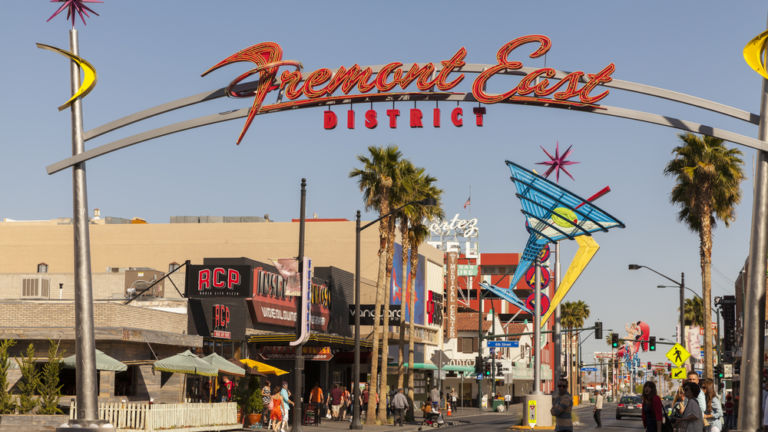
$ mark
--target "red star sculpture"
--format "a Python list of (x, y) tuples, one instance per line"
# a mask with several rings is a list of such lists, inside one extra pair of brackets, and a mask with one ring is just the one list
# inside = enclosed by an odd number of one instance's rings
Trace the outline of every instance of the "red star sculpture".
[(580, 162), (574, 162), (566, 160), (567, 156), (570, 154), (572, 146), (569, 146), (567, 150), (561, 155), (559, 153), (559, 141), (556, 145), (555, 155), (553, 156), (545, 149), (541, 146), (540, 146), (545, 153), (550, 159), (550, 161), (540, 162), (536, 164), (543, 165), (548, 165), (549, 167), (543, 177), (548, 177), (554, 170), (556, 174), (556, 181), (559, 182), (559, 174), (561, 170), (573, 180), (575, 180), (565, 167), (569, 165), (577, 164)]
[(75, 14), (79, 15), (84, 25), (86, 26), (85, 17), (90, 17), (89, 12), (97, 16), (100, 15), (85, 5), (84, 3), (103, 3), (103, 1), (97, 0), (51, 0), (51, 2), (59, 2), (64, 4), (47, 20), (47, 23), (66, 8), (67, 10), (67, 19), (71, 20), (73, 29), (75, 25)]

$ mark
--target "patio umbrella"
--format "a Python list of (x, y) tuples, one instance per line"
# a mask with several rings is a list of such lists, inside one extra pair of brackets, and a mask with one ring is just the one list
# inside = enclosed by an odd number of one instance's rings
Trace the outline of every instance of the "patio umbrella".
[(155, 361), (153, 369), (166, 372), (191, 374), (207, 376), (218, 376), (218, 368), (212, 365), (206, 361), (200, 358), (188, 350), (167, 358)]
[(239, 367), (228, 360), (221, 356), (216, 353), (212, 353), (202, 359), (218, 369), (220, 373), (224, 373), (232, 375), (241, 376), (245, 376), (245, 369)]
[[(96, 370), (121, 372), (127, 370), (127, 365), (97, 349), (95, 350), (96, 366)], [(68, 368), (76, 368), (77, 364), (76, 355), (72, 355), (62, 359), (63, 365)]]
[(283, 375), (288, 373), (288, 372), (267, 364), (250, 359), (242, 359), (239, 361), (247, 366), (254, 369), (259, 373), (267, 375), (274, 375), (278, 376)]

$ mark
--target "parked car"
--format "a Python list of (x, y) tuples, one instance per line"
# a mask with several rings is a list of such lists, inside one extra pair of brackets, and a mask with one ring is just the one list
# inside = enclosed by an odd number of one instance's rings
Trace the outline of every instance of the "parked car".
[(631, 416), (642, 417), (642, 400), (640, 396), (636, 395), (625, 395), (620, 398), (618, 403), (616, 411), (616, 419), (620, 419), (623, 417)]

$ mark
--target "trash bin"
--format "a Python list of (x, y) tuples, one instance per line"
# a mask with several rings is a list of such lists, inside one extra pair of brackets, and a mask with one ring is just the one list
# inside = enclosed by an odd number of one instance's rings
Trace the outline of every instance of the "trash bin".
[[(504, 404), (504, 400), (502, 399), (494, 399), (493, 402), (491, 409), (496, 412), (501, 412), (503, 411), (505, 406)], [(498, 408), (501, 407), (501, 410)]]

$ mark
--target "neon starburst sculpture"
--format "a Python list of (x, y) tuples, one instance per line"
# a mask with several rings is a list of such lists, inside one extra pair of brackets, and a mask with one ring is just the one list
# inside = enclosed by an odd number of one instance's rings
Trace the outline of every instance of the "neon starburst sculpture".
[(51, 0), (51, 2), (64, 3), (46, 22), (48, 22), (65, 9), (67, 9), (67, 20), (71, 20), (73, 29), (75, 25), (76, 15), (79, 15), (84, 25), (86, 26), (85, 17), (90, 17), (89, 12), (98, 16), (100, 15), (84, 4), (86, 3), (103, 3), (103, 1), (97, 0)]
[(540, 162), (536, 164), (543, 165), (548, 165), (549, 167), (544, 174), (545, 178), (549, 176), (554, 170), (556, 175), (556, 181), (559, 182), (559, 175), (561, 170), (573, 180), (575, 180), (565, 167), (569, 165), (578, 164), (579, 162), (568, 161), (567, 158), (571, 151), (572, 146), (569, 146), (567, 150), (561, 155), (559, 153), (559, 142), (557, 142), (554, 157), (547, 150), (540, 146), (541, 148), (550, 159), (550, 161)]

